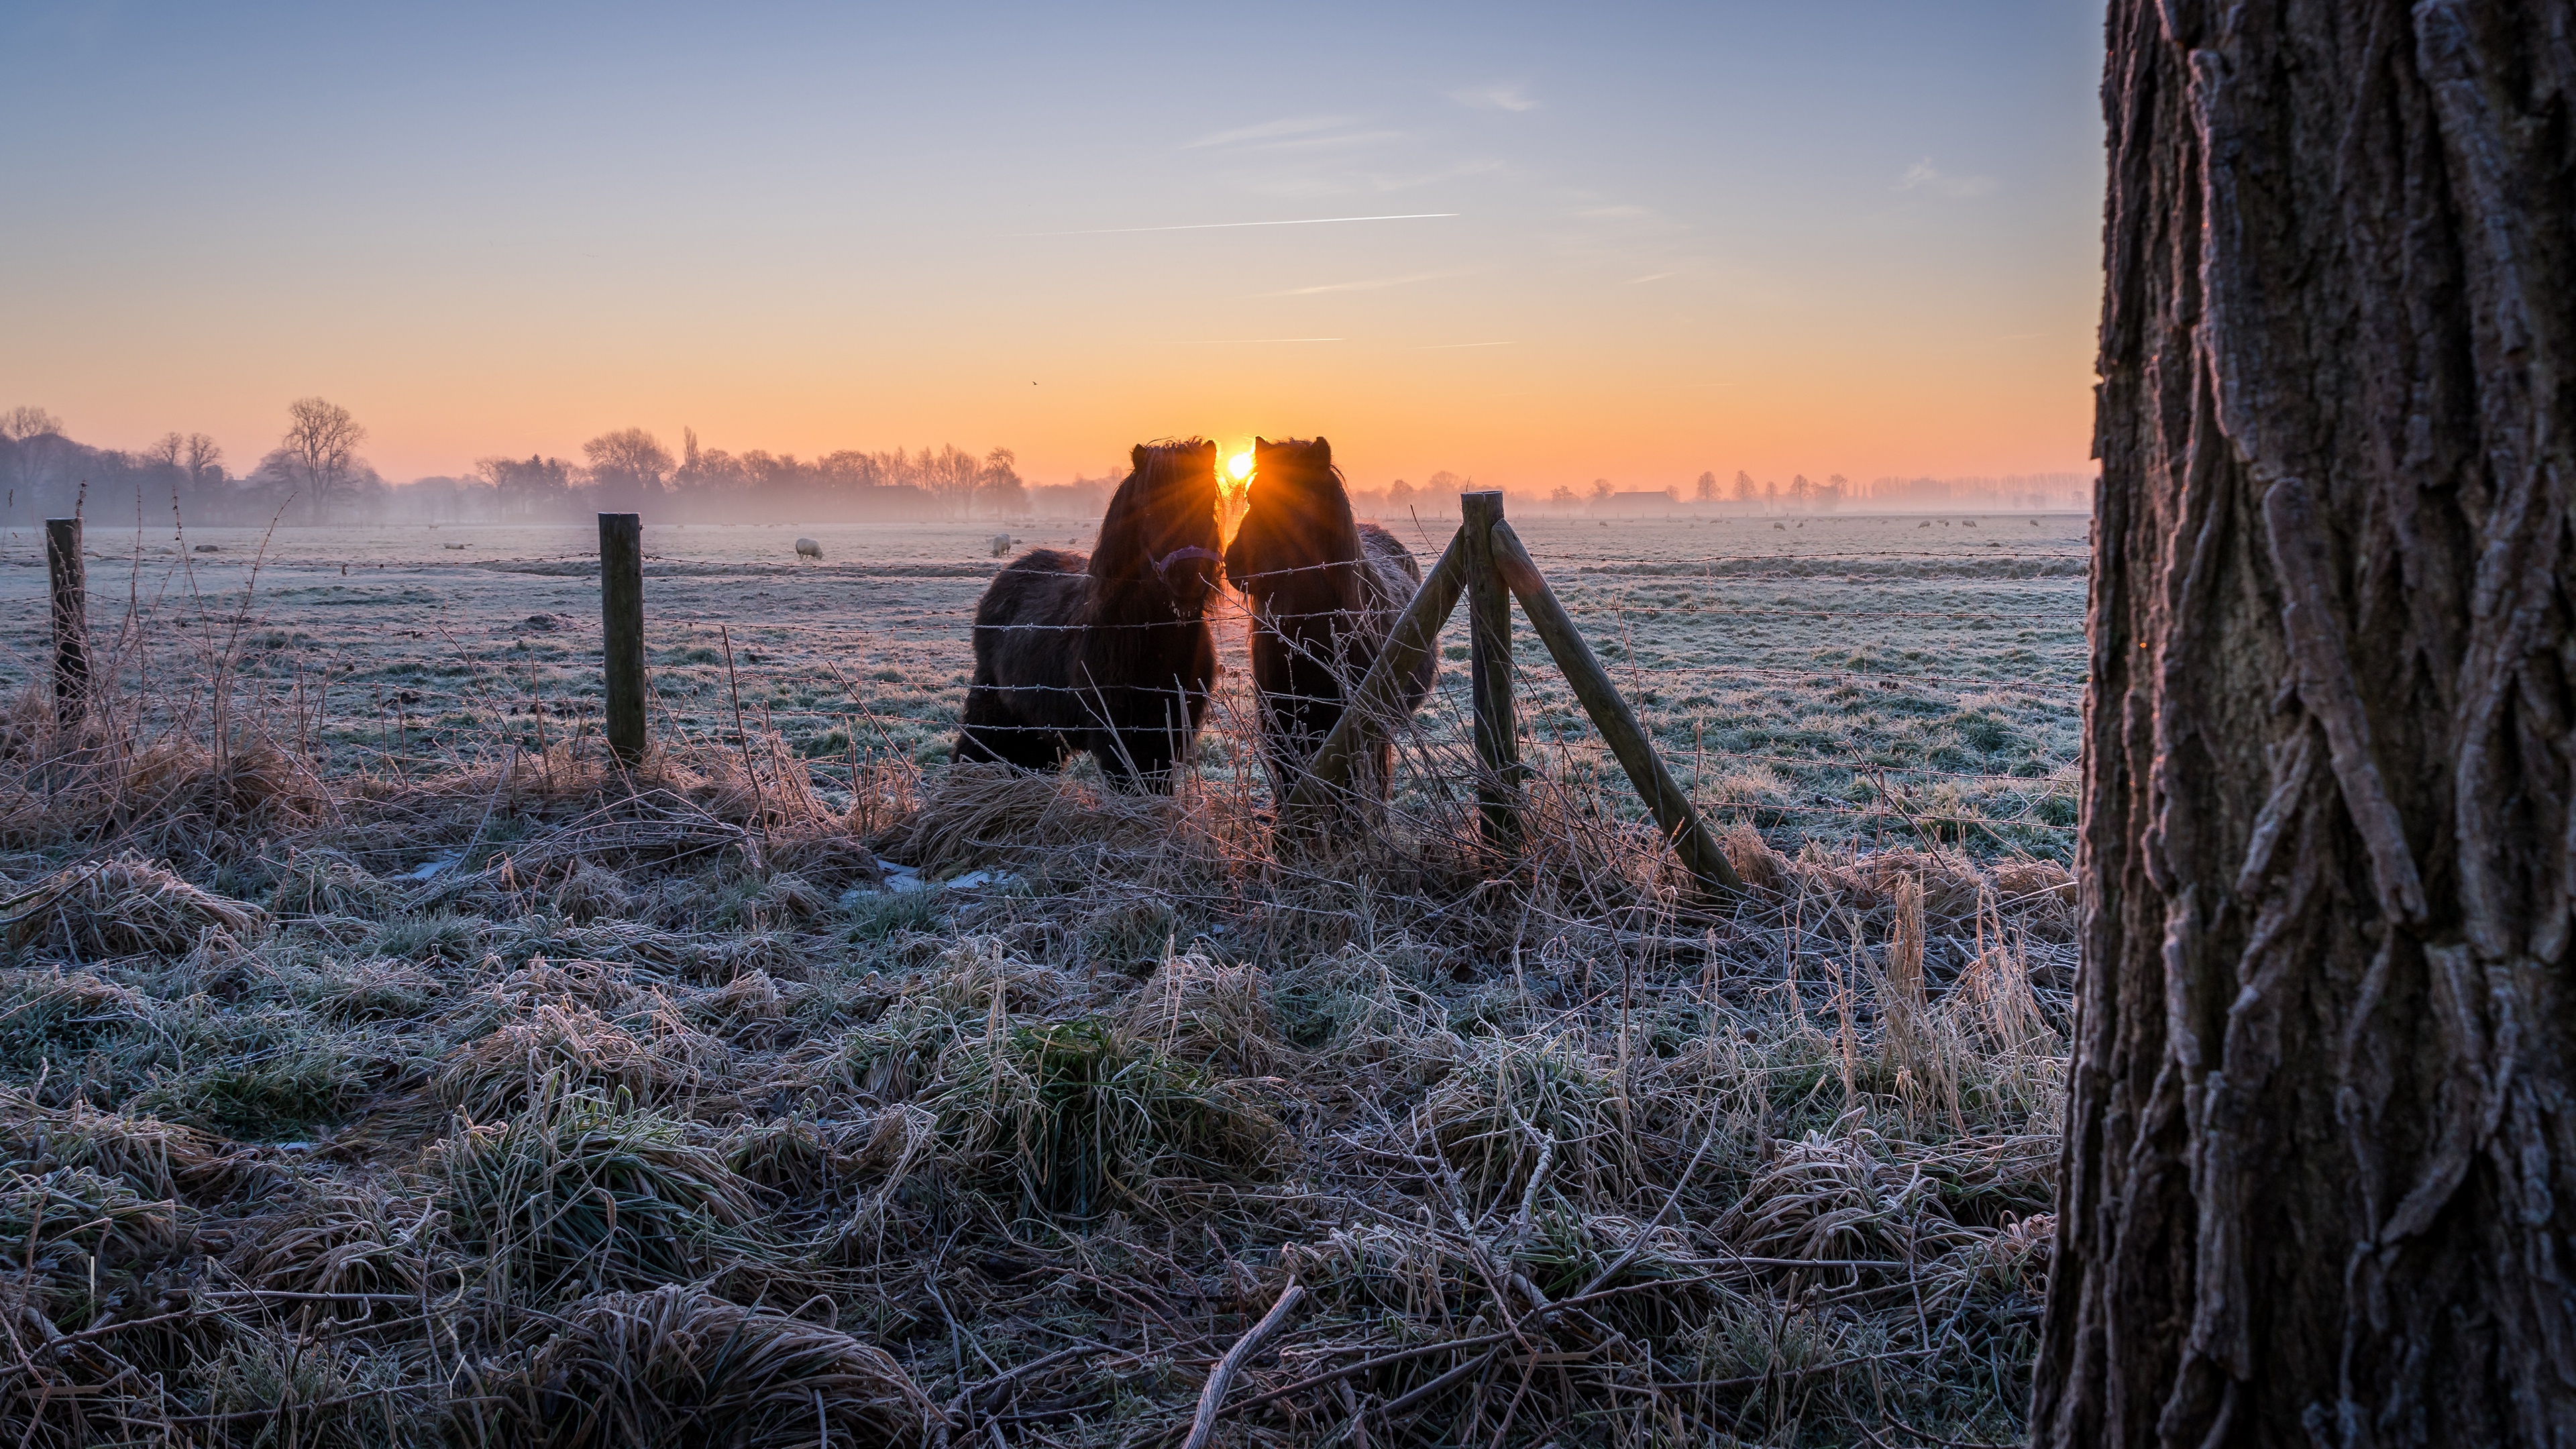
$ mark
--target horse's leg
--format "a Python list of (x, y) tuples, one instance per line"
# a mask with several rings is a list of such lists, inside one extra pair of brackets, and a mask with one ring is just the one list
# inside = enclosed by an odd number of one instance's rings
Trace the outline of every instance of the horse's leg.
[(1195, 718), (1185, 691), (1176, 681), (1173, 690), (1160, 699), (1160, 720), (1149, 717), (1125, 726), (1095, 730), (1093, 750), (1108, 781), (1122, 793), (1172, 794), (1174, 787), (1174, 765), (1189, 749)]
[(1050, 771), (1060, 768), (1067, 752), (1067, 741), (1056, 731), (1026, 725), (1007, 707), (998, 688), (988, 684), (971, 685), (961, 715), (961, 733), (951, 759), (956, 762), (997, 762), (1034, 770)]

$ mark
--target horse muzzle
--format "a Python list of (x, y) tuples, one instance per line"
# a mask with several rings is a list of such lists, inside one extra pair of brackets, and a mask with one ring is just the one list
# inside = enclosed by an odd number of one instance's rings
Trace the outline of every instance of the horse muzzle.
[(1223, 556), (1218, 552), (1200, 547), (1190, 546), (1174, 550), (1154, 562), (1155, 572), (1168, 589), (1172, 584), (1169, 571), (1175, 564), (1192, 560), (1204, 561), (1213, 566), (1206, 576), (1206, 582), (1212, 586), (1223, 563)]

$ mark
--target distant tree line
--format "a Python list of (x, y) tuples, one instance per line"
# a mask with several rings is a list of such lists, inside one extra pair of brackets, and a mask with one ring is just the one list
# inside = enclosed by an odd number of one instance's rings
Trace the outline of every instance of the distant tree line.
[[(223, 450), (205, 433), (169, 433), (137, 450), (98, 449), (68, 439), (59, 418), (35, 406), (0, 411), (0, 484), (12, 522), (67, 514), (77, 505), (102, 523), (182, 521), (210, 525), (385, 522), (572, 522), (600, 511), (636, 511), (662, 522), (795, 522), (852, 519), (1097, 518), (1125, 468), (1049, 486), (1027, 483), (1010, 448), (837, 451), (816, 457), (702, 448), (693, 429), (684, 429), (678, 455), (640, 426), (612, 430), (584, 443), (579, 461), (537, 453), (479, 458), (469, 473), (389, 485), (358, 452), (368, 432), (347, 409), (314, 396), (290, 402), (280, 441), (243, 476), (226, 470)], [(1956, 508), (2051, 510), (2089, 507), (2093, 479), (2073, 473), (1939, 479), (1884, 477), (1859, 485), (1839, 474), (1759, 482), (1740, 469), (1728, 485), (1704, 470), (1689, 488), (1625, 489), (1604, 478), (1518, 496), (1518, 507), (1589, 516), (1648, 516), (1683, 510), (1770, 514)], [(1351, 486), (1354, 511), (1367, 518), (1449, 517), (1474, 480), (1443, 469), (1416, 486), (1400, 478), (1381, 488)]]
[(834, 452), (811, 460), (756, 449), (739, 454), (701, 447), (693, 430), (685, 430), (677, 457), (649, 431), (632, 427), (606, 432), (584, 443), (580, 461), (538, 454), (479, 458), (469, 475), (390, 484), (357, 452), (368, 432), (346, 408), (317, 397), (292, 402), (278, 444), (244, 475), (226, 469), (223, 449), (205, 434), (173, 432), (138, 450), (100, 448), (73, 441), (56, 415), (32, 406), (0, 413), (0, 502), (13, 522), (70, 514), (76, 507), (102, 523), (237, 525), (285, 523), (576, 521), (598, 511), (638, 511), (662, 521), (802, 521), (837, 518), (944, 519), (1097, 516), (1122, 473), (1033, 487), (1020, 476), (1013, 450), (996, 447), (979, 456), (957, 447)]

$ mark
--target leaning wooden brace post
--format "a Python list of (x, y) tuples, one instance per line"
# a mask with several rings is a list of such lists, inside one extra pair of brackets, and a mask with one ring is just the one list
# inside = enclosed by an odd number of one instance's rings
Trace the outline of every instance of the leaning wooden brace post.
[(640, 518), (638, 514), (599, 513), (605, 696), (604, 724), (607, 741), (619, 763), (631, 767), (641, 760), (647, 749), (642, 620)]
[(1494, 562), (1491, 541), (1493, 527), (1503, 521), (1503, 496), (1500, 490), (1462, 493), (1459, 538), (1465, 542), (1466, 590), (1470, 608), (1471, 682), (1481, 833), (1488, 849), (1509, 857), (1520, 849), (1521, 834), (1517, 803), (1520, 774), (1511, 643), (1511, 596)]
[(1648, 737), (1507, 522), (1497, 522), (1490, 532), (1494, 560), (1576, 695), (1611, 748), (1690, 875), (1710, 894), (1741, 892), (1743, 884), (1684, 792), (1653, 748)]
[(1452, 541), (1420, 587), (1342, 715), (1296, 783), (1281, 814), (1283, 823), (1310, 821), (1325, 803), (1348, 792), (1353, 765), (1378, 732), (1392, 727), (1407, 677), (1432, 648), (1460, 596), (1464, 570), (1463, 530)]
[(86, 650), (85, 569), (82, 551), (82, 521), (76, 517), (45, 520), (45, 533), (51, 589), (51, 622), (54, 648), (53, 685), (57, 725), (67, 729), (77, 724), (87, 713), (91, 671)]

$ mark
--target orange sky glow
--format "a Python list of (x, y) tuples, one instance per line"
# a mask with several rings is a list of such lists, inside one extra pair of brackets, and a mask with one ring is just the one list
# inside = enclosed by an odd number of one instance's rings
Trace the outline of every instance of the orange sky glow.
[[(1327, 435), (1356, 483), (1455, 471), (1490, 486), (1684, 487), (1694, 478), (2088, 472), (2100, 169), (2092, 87), (2099, 7), (1991, 5), (1993, 25), (1934, 25), (1887, 5), (1860, 27), (1753, 7), (1633, 8), (1618, 25), (1531, 11), (1377, 23), (1320, 13), (1309, 59), (1298, 86), (1246, 85), (1211, 65), (1257, 38), (1221, 18), (1082, 27), (772, 15), (715, 34), (706, 18), (659, 14), (612, 39), (534, 19), (485, 47), (384, 16), (295, 29), (266, 12), (202, 36), (33, 17), (14, 36), (50, 56), (0, 112), (36, 160), (0, 256), (20, 285), (0, 363), (0, 403), (49, 407), (81, 441), (130, 447), (170, 429), (210, 431), (243, 469), (274, 443), (288, 399), (321, 393), (368, 427), (367, 458), (390, 479), (464, 472), (484, 454), (578, 456), (586, 437), (628, 425), (737, 452), (1010, 446), (1032, 483), (1103, 472), (1145, 438)], [(969, 45), (990, 105), (968, 108), (915, 65)], [(173, 99), (160, 84), (211, 45), (240, 70)], [(1134, 94), (1104, 81), (1138, 45), (1171, 94)], [(326, 77), (290, 104), (272, 85), (290, 73)]]

